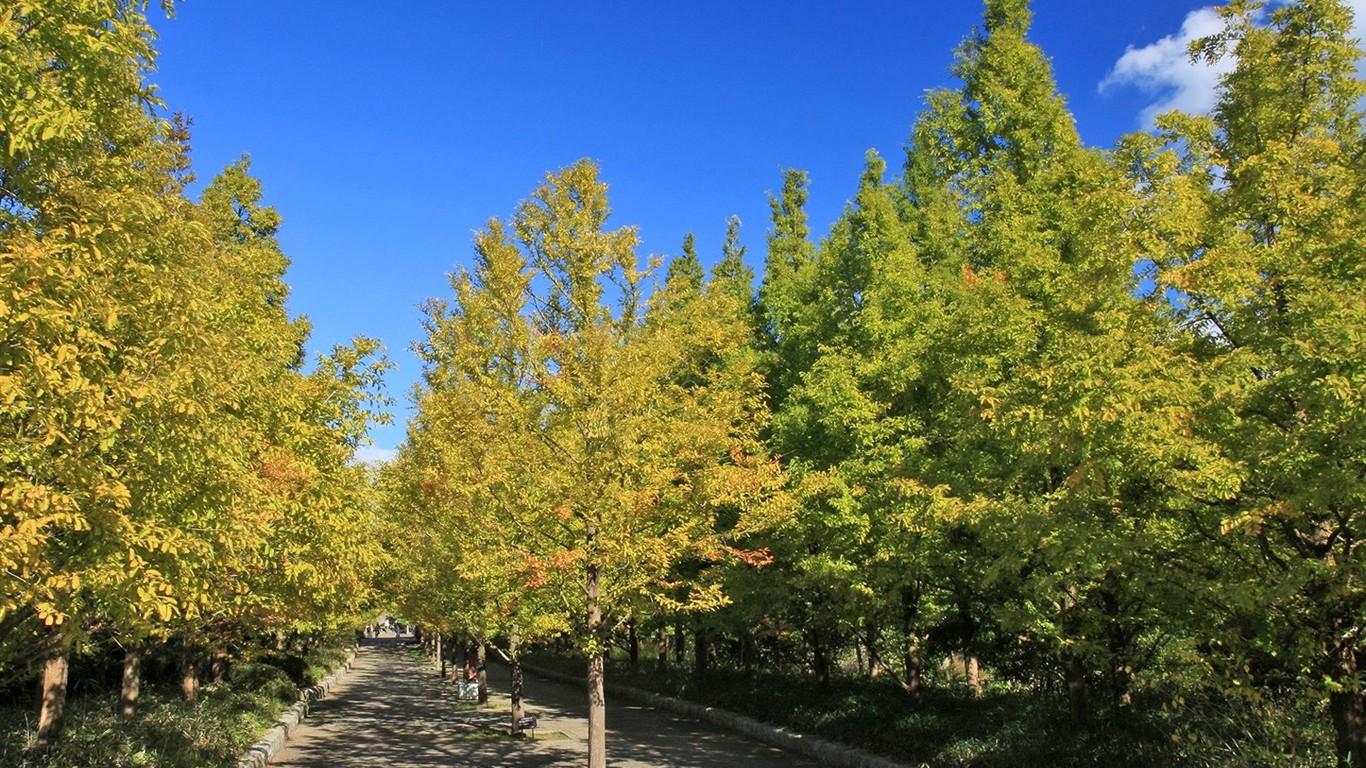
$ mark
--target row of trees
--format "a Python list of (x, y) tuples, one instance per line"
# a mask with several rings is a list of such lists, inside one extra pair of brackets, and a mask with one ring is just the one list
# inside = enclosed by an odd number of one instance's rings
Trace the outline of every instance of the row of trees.
[[(689, 242), (648, 297), (632, 229), (606, 231), (607, 200), (592, 165), (581, 163), (550, 177), (509, 223), (494, 220), (476, 240), (477, 267), (453, 278), (454, 299), (429, 305), (426, 372), (408, 442), (382, 482), (390, 534), (413, 559), (402, 590), (412, 615), (439, 628), (510, 639), (566, 632), (589, 657), (590, 702), (601, 711), (601, 656), (608, 633), (691, 627), (699, 667), (728, 647), (742, 665), (799, 665), (822, 677), (851, 654), (917, 692), (930, 660), (956, 657), (976, 690), (983, 664), (995, 678), (1065, 691), (1073, 719), (1088, 721), (1102, 692), (1116, 705), (1211, 688), (1254, 710), (1286, 695), (1324, 708), (1343, 765), (1366, 756), (1361, 538), (1366, 532), (1366, 219), (1366, 149), (1349, 9), (1335, 0), (1274, 6), (1239, 0), (1224, 8), (1225, 31), (1198, 44), (1194, 57), (1235, 59), (1213, 115), (1171, 114), (1107, 151), (1083, 146), (1042, 52), (1029, 42), (1026, 0), (988, 0), (984, 25), (958, 51), (955, 88), (931, 93), (913, 131), (902, 177), (888, 182), (884, 160), (871, 153), (855, 196), (827, 236), (813, 244), (804, 211), (806, 176), (790, 171), (774, 200), (762, 285), (753, 296), (735, 230), (709, 280)], [(599, 715), (589, 764), (604, 764)]]
[(352, 463), (353, 450), (364, 435), (383, 362), (375, 343), (362, 339), (307, 366), (303, 349), (310, 326), (286, 311), (285, 260), (275, 238), (280, 216), (261, 202), (261, 190), (244, 159), (221, 172), (191, 200), (188, 120), (159, 118), (161, 107), (146, 79), (154, 60), (145, 2), (122, 0), (41, 0), (6, 6), (0, 14), (0, 586), (0, 684), (11, 686), (42, 668), (45, 694), (38, 735), (47, 740), (59, 727), (69, 657), (121, 647), (125, 658), (125, 713), (135, 710), (140, 662), (147, 651), (181, 654), (190, 698), (201, 659), (239, 649), (276, 632), (320, 629), (353, 618), (381, 563), (365, 470)]

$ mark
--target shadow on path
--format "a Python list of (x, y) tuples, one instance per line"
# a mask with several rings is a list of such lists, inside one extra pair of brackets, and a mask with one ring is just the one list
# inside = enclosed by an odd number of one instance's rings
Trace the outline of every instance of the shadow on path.
[[(527, 713), (539, 717), (538, 739), (512, 739), (506, 735), (509, 718), (506, 667), (489, 665), (490, 702), (486, 709), (458, 703), (454, 685), (441, 681), (416, 646), (392, 637), (363, 640), (353, 668), (333, 689), (333, 694), (315, 704), (309, 715), (271, 765), (292, 768), (355, 768), (381, 765), (390, 768), (462, 766), (536, 768), (579, 766), (586, 764), (586, 695), (583, 690), (528, 675), (525, 684)], [(742, 763), (748, 768), (814, 768), (817, 762), (752, 741), (710, 725), (645, 706), (608, 703), (608, 764), (622, 768), (728, 768)]]

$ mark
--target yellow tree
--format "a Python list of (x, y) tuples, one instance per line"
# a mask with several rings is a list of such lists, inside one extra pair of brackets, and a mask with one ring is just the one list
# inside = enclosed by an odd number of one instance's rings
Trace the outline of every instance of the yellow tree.
[[(0, 586), (0, 675), (23, 675), (42, 661), (47, 692), (39, 728), (43, 739), (57, 732), (68, 651), (95, 637), (112, 637), (134, 649), (140, 639), (201, 626), (213, 633), (267, 604), (263, 596), (328, 595), (327, 610), (349, 600), (366, 573), (345, 556), (370, 539), (362, 529), (363, 477), (347, 469), (365, 390), (377, 375), (368, 341), (335, 355), (311, 375), (300, 370), (306, 328), (285, 313), (284, 260), (273, 237), (279, 216), (258, 205), (259, 187), (242, 164), (225, 171), (196, 206), (183, 195), (189, 177), (186, 124), (154, 118), (157, 103), (145, 78), (153, 57), (144, 3), (112, 0), (41, 0), (0, 10)], [(241, 577), (273, 559), (312, 575), (251, 595)], [(302, 491), (297, 494), (272, 471), (283, 466)], [(268, 605), (277, 616), (299, 607), (279, 600)], [(270, 540), (270, 534), (293, 536), (293, 550)]]
[(303, 371), (307, 322), (290, 318), (284, 305), (288, 290), (283, 278), (288, 262), (275, 239), (280, 216), (261, 204), (261, 188), (244, 159), (223, 171), (206, 190), (198, 209), (215, 245), (215, 345), (197, 356), (216, 389), (203, 402), (213, 405), (214, 444), (199, 452), (216, 458), (215, 475), (194, 485), (229, 484), (217, 497), (201, 501), (200, 507), (217, 511), (210, 530), (216, 555), (198, 570), (197, 606), (187, 609), (185, 618), (211, 618), (218, 627), (246, 621), (256, 630), (325, 628), (353, 616), (368, 590), (378, 558), (369, 477), (351, 460), (371, 421), (383, 419), (384, 399), (376, 394), (387, 365), (376, 342), (361, 337), (317, 359), (311, 372)]
[[(456, 410), (437, 402), (429, 390), (418, 397), (421, 413), (410, 427), (408, 438), (395, 460), (382, 470), (381, 485), (386, 529), (385, 540), (402, 561), (396, 569), (398, 609), (437, 634), (434, 651), (440, 655), (442, 637), (472, 638), (477, 644), (481, 702), (488, 696), (483, 674), (484, 656), (490, 647), (503, 656), (511, 672), (510, 732), (519, 734), (523, 694), (520, 652), (523, 644), (559, 634), (568, 628), (563, 608), (554, 604), (534, 561), (517, 547), (489, 545), (505, 537), (499, 506), (525, 507), (536, 503), (517, 494), (524, 490), (534, 492), (534, 485), (512, 482), (494, 471), (515, 466), (504, 442), (484, 442), (470, 431), (446, 432), (463, 420), (429, 419), (431, 415)], [(497, 636), (506, 639), (507, 651), (491, 644)], [(440, 388), (446, 396), (456, 395), (448, 386)]]
[[(48, 692), (39, 730), (46, 739), (59, 725), (66, 651), (101, 619), (116, 623), (163, 617), (170, 608), (165, 578), (148, 571), (141, 590), (128, 590), (128, 573), (141, 565), (127, 550), (147, 533), (147, 522), (133, 505), (125, 438), (135, 432), (140, 413), (153, 400), (187, 410), (186, 368), (164, 334), (186, 315), (196, 315), (194, 283), (186, 277), (205, 264), (206, 249), (181, 192), (185, 163), (179, 126), (152, 118), (148, 110), (155, 102), (143, 76), (151, 61), (151, 32), (139, 3), (56, 0), (8, 7), (0, 14), (0, 342), (0, 571), (4, 572), (0, 604), (1, 669), (19, 675), (34, 661), (45, 661)], [(204, 336), (192, 332), (185, 347)]]
[[(782, 475), (764, 456), (757, 436), (764, 414), (760, 380), (744, 353), (751, 336), (726, 291), (711, 290), (694, 302), (661, 302), (649, 311), (634, 229), (605, 230), (609, 201), (594, 164), (583, 161), (550, 176), (518, 210), (510, 228), (495, 219), (477, 239), (478, 269), (455, 277), (455, 303), (432, 305), (426, 348), (430, 392), (421, 404), (424, 422), (441, 423), (451, 445), (464, 444), (483, 497), (466, 510), (490, 536), (480, 546), (511, 551), (530, 569), (530, 583), (551, 590), (572, 620), (572, 634), (589, 660), (590, 766), (606, 765), (602, 659), (610, 631), (644, 595), (665, 603), (679, 600), (670, 580), (676, 563), (685, 558), (724, 559), (729, 541), (770, 522), (784, 510), (774, 494)], [(715, 606), (724, 600), (716, 585), (695, 587), (683, 602)]]

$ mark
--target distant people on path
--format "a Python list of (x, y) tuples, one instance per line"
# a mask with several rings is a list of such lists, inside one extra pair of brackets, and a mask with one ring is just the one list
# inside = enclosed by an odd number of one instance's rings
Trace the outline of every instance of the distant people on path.
[(356, 631), (358, 641), (362, 639), (381, 639), (391, 636), (397, 639), (415, 636), (417, 627), (406, 622), (398, 621), (394, 616), (382, 615), (375, 620), (366, 624)]
[(468, 660), (467, 661), (464, 669), (463, 680), (459, 685), (458, 695), (460, 699), (477, 699), (479, 687), (478, 680), (478, 671), (473, 662)]

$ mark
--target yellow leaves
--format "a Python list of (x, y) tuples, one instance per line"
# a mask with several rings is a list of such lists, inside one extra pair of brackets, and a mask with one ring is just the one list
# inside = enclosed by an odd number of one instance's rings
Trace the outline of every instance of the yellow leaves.
[(1236, 531), (1249, 536), (1256, 536), (1261, 534), (1263, 527), (1268, 519), (1293, 516), (1292, 508), (1285, 500), (1274, 500), (1250, 509), (1242, 510), (1233, 516), (1222, 520), (1220, 528), (1223, 535), (1227, 535)]
[(997, 409), (1001, 404), (1001, 398), (987, 394), (982, 394), (978, 399), (979, 406), (978, 413), (979, 419), (983, 421), (991, 421), (997, 416)]

